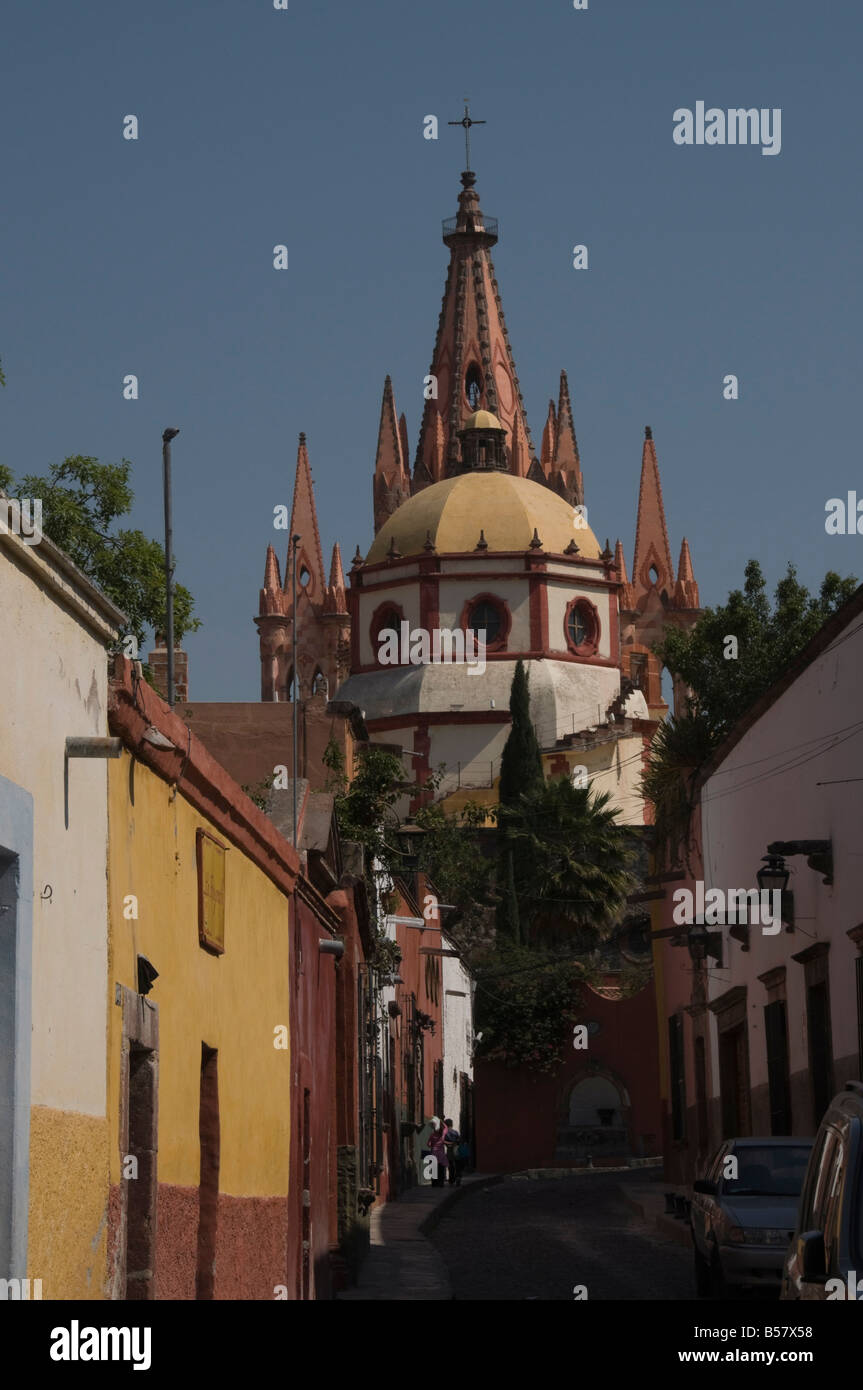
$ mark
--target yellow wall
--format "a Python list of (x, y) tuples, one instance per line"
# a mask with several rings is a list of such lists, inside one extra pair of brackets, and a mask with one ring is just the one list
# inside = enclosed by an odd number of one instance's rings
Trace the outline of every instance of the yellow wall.
[[(290, 1052), (274, 1048), (274, 1028), (289, 1024), (289, 900), (262, 871), (178, 794), (172, 800), (171, 787), (140, 764), (134, 766), (134, 805), (130, 799), (130, 757), (126, 754), (110, 764), (109, 785), (109, 1047), (108, 1112), (112, 1129), (111, 1182), (120, 1182), (119, 1117), (123, 1009), (115, 1005), (115, 981), (136, 990), (136, 956), (143, 953), (160, 973), (148, 998), (159, 1007), (158, 1178), (160, 1184), (199, 1185), (199, 1102), (201, 1043), (217, 1048), (220, 1121), (220, 1192), (258, 1197), (287, 1193), (290, 1125)], [(196, 828), (208, 829), (226, 848), (225, 952), (220, 957), (207, 952), (198, 943)], [(138, 920), (124, 919), (124, 900), (128, 894), (138, 897)]]

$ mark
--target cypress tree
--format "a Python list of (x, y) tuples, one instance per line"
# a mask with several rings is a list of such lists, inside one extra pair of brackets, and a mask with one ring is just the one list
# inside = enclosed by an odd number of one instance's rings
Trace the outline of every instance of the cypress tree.
[(509, 706), (512, 716), (512, 725), (502, 756), (499, 790), (500, 803), (511, 806), (523, 794), (527, 795), (543, 786), (543, 775), (540, 751), (534, 728), (530, 718), (528, 674), (520, 658), (512, 681)]

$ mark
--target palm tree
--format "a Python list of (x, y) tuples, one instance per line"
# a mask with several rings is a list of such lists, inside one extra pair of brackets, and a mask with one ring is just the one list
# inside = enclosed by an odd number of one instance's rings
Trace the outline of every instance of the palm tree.
[(572, 945), (586, 938), (595, 942), (608, 935), (624, 914), (627, 897), (637, 885), (638, 844), (631, 829), (619, 823), (617, 810), (610, 807), (611, 794), (578, 787), (565, 777), (545, 783), (499, 811), (513, 849), (513, 892), (523, 936), (529, 930), (534, 940), (549, 946), (554, 938)]

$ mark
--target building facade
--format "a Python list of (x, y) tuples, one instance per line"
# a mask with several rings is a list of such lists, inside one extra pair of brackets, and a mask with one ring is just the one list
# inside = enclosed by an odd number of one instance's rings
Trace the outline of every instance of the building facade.
[[(739, 722), (702, 773), (689, 872), (666, 884), (662, 924), (669, 933), (659, 944), (663, 959), (665, 1017), (660, 1019), (660, 1040), (668, 1046), (669, 1127), (665, 1174), (673, 1181), (688, 1183), (721, 1139), (733, 1135), (813, 1135), (835, 1090), (863, 1073), (863, 934), (859, 856), (863, 777), (858, 690), (863, 661), (863, 589), (824, 625), (781, 678)], [(686, 944), (694, 939), (686, 925), (674, 928), (675, 890), (698, 891), (721, 891), (699, 916), (711, 938), (697, 945), (694, 959)], [(778, 853), (778, 868), (790, 876), (780, 900), (767, 899), (753, 921), (753, 899), (741, 912), (730, 895), (758, 892), (757, 878), (770, 845)]]
[(108, 966), (107, 836), (107, 765), (103, 756), (77, 757), (84, 747), (67, 740), (107, 741), (108, 674), (107, 651), (126, 619), (47, 538), (28, 545), (0, 515), (0, 709), (0, 1094), (0, 1278), (39, 1280), (43, 1299), (101, 1299), (106, 1251), (105, 1215), (111, 1126), (106, 1089), (106, 1020), (103, 1006)]

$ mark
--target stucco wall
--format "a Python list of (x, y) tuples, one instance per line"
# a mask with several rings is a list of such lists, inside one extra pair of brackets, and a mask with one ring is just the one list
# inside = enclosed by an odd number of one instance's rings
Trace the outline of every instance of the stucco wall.
[(442, 957), (443, 1015), (444, 1107), (446, 1117), (452, 1118), (457, 1129), (463, 1130), (466, 1117), (461, 1113), (460, 1074), (465, 1073), (470, 1079), (474, 1075), (471, 1051), (472, 1037), (472, 993), (470, 976), (460, 960), (452, 957)]
[[(274, 1028), (289, 1025), (289, 898), (235, 846), (227, 847), (225, 878), (225, 952), (217, 957), (198, 945), (196, 829), (209, 829), (223, 844), (225, 838), (163, 780), (139, 763), (130, 782), (131, 758), (126, 754), (111, 766), (109, 788), (111, 841), (109, 879), (112, 931), (109, 977), (109, 1113), (111, 1124), (111, 1181), (116, 1193), (122, 1178), (119, 1133), (122, 1031), (121, 1010), (114, 1005), (114, 982), (136, 989), (136, 954), (144, 954), (160, 973), (148, 998), (159, 1010), (158, 1154), (159, 1220), (156, 1253), (156, 1297), (194, 1298), (197, 1227), (197, 1194), (200, 1172), (199, 1106), (202, 1042), (217, 1050), (220, 1129), (219, 1220), (215, 1280), (215, 1297), (272, 1298), (275, 1284), (285, 1283), (290, 1136), (291, 1052), (274, 1046)], [(123, 917), (127, 896), (136, 896), (138, 919)]]
[[(863, 867), (860, 856), (860, 826), (863, 821), (863, 738), (852, 733), (860, 718), (860, 674), (863, 669), (863, 619), (857, 617), (826, 652), (817, 657), (747, 731), (701, 790), (705, 884), (723, 889), (755, 887), (755, 875), (770, 840), (832, 839), (835, 883), (827, 887), (801, 856), (789, 858), (796, 930), (766, 936), (758, 926), (751, 929), (748, 953), (735, 941), (729, 942), (727, 968), (710, 972), (710, 999), (737, 985), (747, 985), (750, 1077), (753, 1093), (768, 1083), (763, 1008), (768, 996), (758, 977), (778, 966), (786, 966), (787, 1015), (794, 1133), (811, 1133), (814, 1122), (807, 1090), (808, 1052), (804, 966), (791, 957), (818, 942), (830, 942), (828, 961), (831, 1023), (837, 1085), (857, 1069), (857, 1016), (854, 961), (858, 951), (846, 934), (863, 919)], [(716, 1021), (711, 1019), (714, 1065), (707, 1081), (714, 1096), (719, 1092), (716, 1052)], [(759, 1100), (759, 1119), (763, 1124), (764, 1104)]]
[(4, 537), (0, 552), (0, 652), (0, 773), (33, 796), (33, 879), (21, 889), (32, 896), (33, 926), (32, 967), (31, 1107), (28, 1276), (42, 1279), (44, 1299), (101, 1297), (107, 1191), (107, 1145), (104, 999), (107, 959), (106, 842), (107, 838), (106, 763), (102, 760), (71, 759), (68, 771), (68, 827), (64, 818), (64, 753), (66, 736), (107, 736), (107, 658), (104, 642), (111, 631), (83, 592), (36, 547), (25, 557), (15, 550), (14, 538)]

